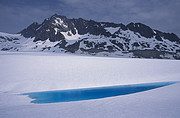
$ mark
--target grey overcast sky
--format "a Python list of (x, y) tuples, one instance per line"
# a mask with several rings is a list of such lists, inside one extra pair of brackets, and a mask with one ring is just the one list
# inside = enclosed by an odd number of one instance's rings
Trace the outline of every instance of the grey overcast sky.
[(56, 13), (58, 14), (67, 16), (69, 18), (78, 18), (80, 17), (88, 20), (90, 19), (98, 21), (104, 21), (127, 24), (131, 22), (140, 22), (149, 26), (154, 29), (157, 29), (161, 31), (168, 32), (172, 32), (176, 34), (180, 37), (180, 0), (0, 0), (0, 32), (16, 33), (20, 31), (29, 25), (33, 22), (37, 22), (41, 23), (44, 19), (49, 17)]

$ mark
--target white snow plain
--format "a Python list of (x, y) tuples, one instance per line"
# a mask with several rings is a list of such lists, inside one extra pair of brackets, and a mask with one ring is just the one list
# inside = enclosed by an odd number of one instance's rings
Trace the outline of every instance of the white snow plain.
[(61, 103), (37, 104), (30, 103), (31, 99), (27, 96), (21, 95), (18, 94), (29, 92), (33, 92), (55, 90), (74, 89), (81, 88), (96, 87), (117, 85), (121, 85), (145, 83), (157, 82), (174, 81), (180, 81), (180, 61), (176, 60), (141, 59), (123, 58), (102, 57), (80, 56), (56, 53), (34, 52), (0, 52), (0, 118), (77, 118), (101, 118), (99, 117), (108, 118), (180, 118), (180, 84), (174, 84), (169, 86), (138, 93), (120, 96), (100, 99)]

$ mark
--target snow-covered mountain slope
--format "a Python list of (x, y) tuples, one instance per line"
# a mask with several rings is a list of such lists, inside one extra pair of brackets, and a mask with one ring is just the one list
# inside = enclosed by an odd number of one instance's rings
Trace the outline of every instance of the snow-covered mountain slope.
[(43, 21), (41, 25), (35, 22), (17, 34), (12, 34), (0, 33), (0, 50), (5, 51), (9, 50), (10, 51), (39, 51), (62, 52), (67, 52), (72, 53), (92, 55), (111, 56), (128, 57), (151, 58), (180, 59), (180, 40), (175, 34), (171, 33), (164, 33), (157, 30), (152, 29), (144, 24), (138, 23), (131, 23), (127, 25), (119, 24), (104, 22), (96, 22), (92, 20), (85, 20), (81, 18), (77, 19), (69, 19), (64, 16), (61, 16), (56, 14), (51, 17)]

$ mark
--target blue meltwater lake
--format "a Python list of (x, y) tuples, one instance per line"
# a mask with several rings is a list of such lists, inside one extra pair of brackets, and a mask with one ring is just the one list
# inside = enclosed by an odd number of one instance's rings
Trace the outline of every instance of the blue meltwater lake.
[(23, 95), (29, 95), (27, 96), (33, 99), (32, 103), (42, 104), (43, 103), (49, 103), (64, 102), (79, 101), (84, 100), (97, 99), (109, 97), (124, 95), (140, 92), (149, 90), (161, 87), (166, 86), (177, 83), (180, 83), (178, 82), (158, 82), (154, 83), (136, 84), (128, 85), (110, 86), (105, 87), (87, 88), (79, 89), (61, 90), (51, 91), (35, 92), (20, 94)]

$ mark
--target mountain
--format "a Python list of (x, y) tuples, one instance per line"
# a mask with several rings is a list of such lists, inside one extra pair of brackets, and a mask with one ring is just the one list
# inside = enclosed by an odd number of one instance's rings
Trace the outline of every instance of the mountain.
[(0, 33), (0, 51), (39, 51), (60, 52), (80, 54), (94, 55), (109, 56), (128, 57), (137, 58), (148, 58), (171, 59), (180, 59), (180, 40), (178, 36), (173, 33), (168, 33), (162, 32), (158, 30), (153, 29), (141, 23), (129, 23), (128, 25), (106, 22), (98, 22), (91, 20), (86, 20), (81, 18), (77, 19), (69, 19), (65, 16), (55, 14), (47, 19), (46, 19), (39, 25), (36, 21), (29, 26), (18, 33), (14, 34)]

